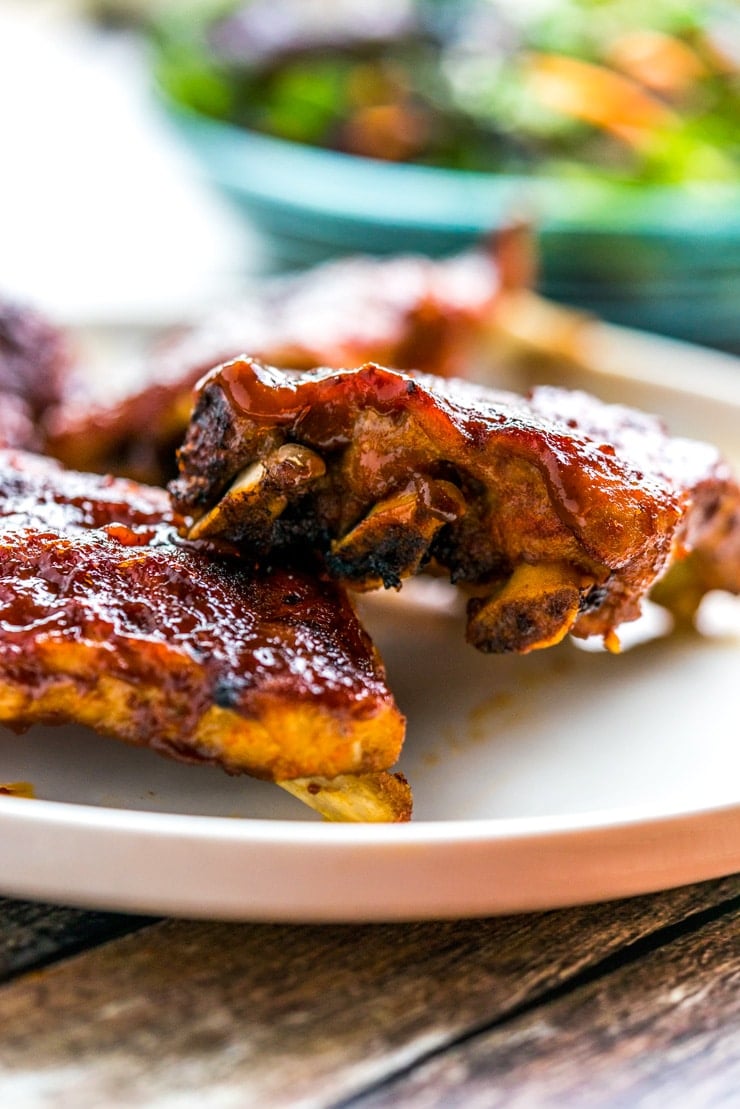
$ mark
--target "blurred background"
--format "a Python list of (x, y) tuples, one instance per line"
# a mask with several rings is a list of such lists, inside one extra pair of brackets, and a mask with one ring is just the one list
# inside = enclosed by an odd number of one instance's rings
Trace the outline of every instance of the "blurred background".
[(0, 183), (0, 289), (32, 300), (67, 323), (170, 323), (231, 296), (260, 271), (301, 267), (344, 252), (449, 254), (521, 219), (535, 227), (540, 258), (539, 287), (546, 295), (614, 321), (731, 350), (740, 350), (740, 8), (733, 0), (518, 0), (252, 0), (246, 3), (122, 0), (0, 0), (0, 77), (2, 144)]

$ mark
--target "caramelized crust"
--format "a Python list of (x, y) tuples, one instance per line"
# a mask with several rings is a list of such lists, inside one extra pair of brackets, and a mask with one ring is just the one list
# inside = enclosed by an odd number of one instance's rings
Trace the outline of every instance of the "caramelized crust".
[(80, 404), (77, 398), (62, 406), (48, 419), (48, 450), (66, 464), (79, 469), (118, 473), (161, 484), (175, 473), (175, 450), (182, 439), (192, 407), (192, 391), (200, 378), (216, 365), (245, 352), (274, 365), (303, 369), (324, 365), (339, 367), (375, 360), (401, 368), (415, 368), (445, 375), (462, 371), (486, 321), (491, 317), (504, 284), (518, 284), (528, 277), (525, 239), (515, 230), (500, 239), (496, 256), (474, 251), (442, 262), (418, 257), (399, 257), (387, 260), (358, 258), (329, 263), (299, 276), (266, 280), (245, 303), (215, 313), (152, 351), (139, 365), (124, 368), (123, 380), (103, 398)]
[(319, 551), (332, 574), (359, 589), (396, 585), (431, 560), (470, 590), (468, 637), (480, 650), (524, 652), (555, 643), (570, 631), (579, 636), (598, 634), (616, 648), (615, 627), (639, 616), (641, 601), (673, 560), (711, 548), (718, 528), (725, 528), (725, 550), (715, 568), (714, 582), (735, 589), (740, 558), (739, 491), (724, 463), (709, 445), (670, 438), (658, 420), (623, 407), (605, 405), (584, 394), (543, 387), (526, 399), (457, 381), (400, 373), (369, 364), (361, 369), (293, 374), (238, 359), (217, 369), (204, 381), (180, 460), (181, 476), (171, 487), (178, 509), (193, 519), (190, 536), (225, 538), (255, 553)]
[(132, 743), (149, 746), (182, 760), (218, 763), (227, 770), (278, 780), (318, 775), (325, 778), (385, 769), (398, 759), (404, 722), (387, 688), (382, 665), (340, 587), (288, 568), (252, 571), (237, 560), (183, 543), (176, 534), (182, 522), (170, 509), (166, 493), (121, 480), (67, 472), (50, 460), (0, 451), (0, 721), (20, 730), (35, 722), (78, 722)]

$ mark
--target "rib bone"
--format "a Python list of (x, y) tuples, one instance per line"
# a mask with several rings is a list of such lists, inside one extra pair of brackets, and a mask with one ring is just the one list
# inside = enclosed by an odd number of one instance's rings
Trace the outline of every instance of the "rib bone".
[(432, 540), (442, 527), (453, 522), (464, 514), (466, 506), (460, 491), (449, 482), (418, 477), (400, 492), (379, 502), (349, 533), (334, 543), (327, 561), (331, 569), (340, 576), (349, 573), (356, 588), (374, 589), (381, 583), (387, 587), (398, 587), (402, 579), (416, 573), (427, 559)]
[(412, 803), (411, 791), (403, 775), (383, 772), (360, 775), (341, 775), (331, 779), (319, 777), (306, 778), (277, 782), (283, 789), (322, 815), (326, 821), (334, 822), (381, 823), (405, 822), (411, 819)]
[(478, 649), (488, 652), (512, 652), (525, 653), (554, 645), (561, 641), (573, 627), (579, 615), (583, 592), (594, 582), (585, 580), (575, 568), (565, 563), (543, 564), (534, 565), (521, 563), (501, 588), (485, 600), (474, 599), (469, 602), (467, 638)]
[(188, 536), (191, 540), (217, 537), (229, 531), (233, 520), (247, 511), (268, 530), (273, 520), (280, 516), (287, 506), (291, 497), (304, 493), (308, 487), (325, 473), (326, 465), (319, 455), (300, 444), (286, 443), (269, 453), (264, 460), (254, 461), (239, 474), (214, 508), (191, 526)]

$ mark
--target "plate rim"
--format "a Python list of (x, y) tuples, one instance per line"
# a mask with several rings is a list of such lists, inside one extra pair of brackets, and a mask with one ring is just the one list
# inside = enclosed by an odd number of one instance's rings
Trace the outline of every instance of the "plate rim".
[[(212, 920), (287, 923), (370, 923), (472, 918), (555, 909), (649, 893), (724, 876), (740, 869), (740, 801), (671, 813), (609, 810), (578, 816), (493, 819), (396, 825), (334, 825), (138, 812), (56, 802), (30, 803), (22, 798), (1, 798), (0, 829), (5, 857), (0, 887), (4, 895), (57, 902), (90, 909)], [(142, 849), (149, 859), (134, 887), (119, 881), (120, 871), (139, 866)], [(72, 875), (59, 865), (59, 853), (75, 859)], [(55, 833), (56, 852), (47, 853), (49, 832)], [(36, 866), (28, 872), (23, 862), (36, 854)], [(291, 882), (280, 872), (293, 869)], [(510, 834), (512, 824), (519, 824), (519, 834)]]
[(524, 841), (587, 832), (603, 832), (683, 821), (715, 814), (740, 812), (740, 797), (736, 791), (727, 797), (685, 806), (628, 805), (583, 810), (576, 813), (556, 813), (533, 816), (459, 818), (451, 820), (415, 820), (399, 823), (351, 823), (259, 817), (177, 813), (31, 798), (0, 796), (0, 826), (7, 810), (17, 822), (42, 823), (57, 828), (67, 825), (99, 825), (97, 814), (104, 813), (106, 824), (117, 831), (145, 832), (163, 840), (186, 831), (192, 839), (237, 839), (246, 843), (257, 837), (262, 841), (293, 845), (296, 839), (312, 841), (312, 846), (354, 848), (382, 845), (394, 847), (402, 835), (404, 842), (424, 846), (438, 839), (473, 842), (500, 839)]

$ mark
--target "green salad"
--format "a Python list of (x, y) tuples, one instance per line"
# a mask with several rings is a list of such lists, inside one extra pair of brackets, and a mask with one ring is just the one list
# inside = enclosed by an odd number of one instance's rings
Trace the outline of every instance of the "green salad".
[(250, 3), (184, 5), (154, 28), (158, 78), (165, 92), (178, 103), (208, 116), (284, 139), (366, 157), (483, 172), (562, 174), (644, 183), (733, 182), (740, 176), (740, 6), (733, 0), (508, 0), (254, 0)]

